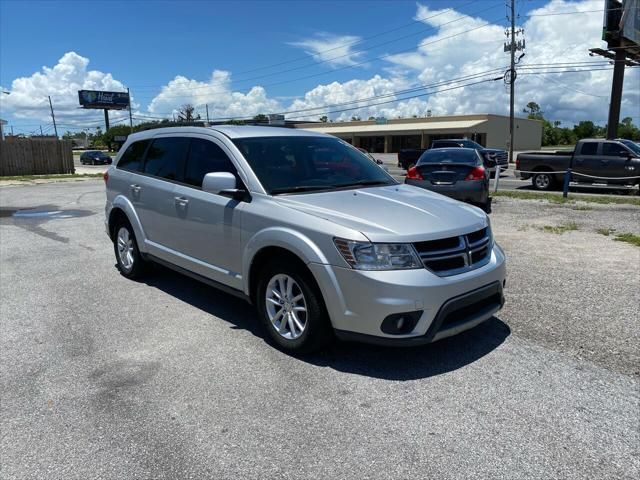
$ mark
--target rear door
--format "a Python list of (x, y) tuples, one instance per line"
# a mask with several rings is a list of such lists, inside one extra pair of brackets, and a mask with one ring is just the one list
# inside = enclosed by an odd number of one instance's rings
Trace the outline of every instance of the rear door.
[(176, 186), (173, 195), (175, 202), (172, 206), (176, 227), (172, 236), (172, 244), (182, 256), (183, 267), (216, 281), (240, 290), (242, 286), (241, 212), (245, 203), (225, 196), (203, 191), (201, 187), (205, 174), (213, 172), (229, 172), (235, 174), (239, 189), (243, 187), (236, 168), (231, 159), (232, 156), (223, 143), (209, 136), (195, 137), (191, 140), (182, 183)]
[[(597, 176), (601, 173), (601, 169), (599, 153), (599, 147), (601, 142), (593, 141), (585, 141), (578, 145), (574, 154), (573, 163), (574, 180), (580, 182), (595, 183), (599, 180), (589, 177)], [(589, 176), (582, 176), (578, 174), (584, 174)]]
[(132, 188), (137, 198), (137, 211), (145, 232), (147, 242), (152, 253), (166, 258), (164, 248), (171, 248), (172, 239), (175, 234), (171, 224), (174, 216), (174, 197), (173, 192), (183, 168), (190, 139), (176, 134), (154, 138), (147, 150), (142, 171)]

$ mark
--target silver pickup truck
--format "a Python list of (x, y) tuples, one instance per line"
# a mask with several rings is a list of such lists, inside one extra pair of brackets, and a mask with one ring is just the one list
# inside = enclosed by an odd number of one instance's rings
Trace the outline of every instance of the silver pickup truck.
[(578, 184), (589, 185), (624, 186), (631, 187), (640, 183), (640, 146), (632, 141), (623, 139), (610, 140), (600, 139), (584, 139), (579, 141), (574, 150), (529, 152), (521, 153), (517, 155), (515, 176), (524, 179), (531, 179), (533, 187), (539, 190), (550, 190), (561, 187), (566, 169), (571, 166), (573, 174), (573, 181)]

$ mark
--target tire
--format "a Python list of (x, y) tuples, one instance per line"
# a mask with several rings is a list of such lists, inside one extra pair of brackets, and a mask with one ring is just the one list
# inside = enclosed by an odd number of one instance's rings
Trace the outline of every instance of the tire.
[(485, 213), (490, 214), (492, 211), (492, 199), (490, 196), (485, 203), (480, 205), (480, 207)]
[(126, 221), (120, 221), (115, 225), (114, 232), (114, 253), (116, 257), (117, 267), (120, 273), (125, 277), (129, 279), (137, 279), (143, 277), (147, 270), (147, 263), (142, 257), (139, 251), (136, 238), (131, 225)]
[(548, 191), (553, 189), (555, 185), (555, 178), (552, 172), (540, 172), (534, 174), (532, 178), (532, 186), (537, 190), (544, 191)]
[(304, 266), (291, 262), (286, 258), (281, 257), (273, 260), (261, 270), (256, 292), (256, 307), (268, 342), (284, 352), (292, 354), (307, 354), (318, 350), (327, 345), (332, 339), (332, 332), (325, 305), (319, 289), (311, 274)]

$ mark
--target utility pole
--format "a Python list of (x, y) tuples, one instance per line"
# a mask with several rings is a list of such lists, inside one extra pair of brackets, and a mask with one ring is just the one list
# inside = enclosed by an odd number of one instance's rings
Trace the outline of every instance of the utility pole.
[(128, 105), (130, 124), (130, 133), (133, 133), (132, 120), (131, 103), (130, 90), (131, 89), (127, 88), (128, 100)]
[(41, 124), (40, 126), (40, 130), (41, 136), (43, 136), (43, 132)]
[(208, 104), (205, 104), (206, 110), (206, 115), (207, 125), (209, 122), (209, 115)]
[(57, 139), (58, 137), (58, 135), (56, 123), (51, 98), (52, 97), (48, 96), (49, 103), (50, 105), (51, 113), (54, 129), (55, 135)]
[[(510, 109), (509, 132), (509, 161), (513, 163), (514, 141), (514, 125), (515, 121), (514, 116), (515, 90), (514, 91), (515, 83), (515, 52), (516, 48), (515, 39), (515, 0), (511, 0), (511, 30), (510, 61)], [(496, 179), (499, 175), (499, 167), (496, 172)]]
[(505, 33), (509, 39), (509, 43), (505, 43), (504, 47), (504, 51), (510, 53), (510, 67), (505, 76), (505, 83), (509, 82), (510, 92), (509, 136), (509, 161), (513, 162), (515, 138), (515, 83), (517, 76), (516, 65), (524, 55), (524, 52), (516, 62), (515, 53), (525, 49), (525, 39), (516, 41), (517, 36), (524, 33), (523, 29), (516, 30), (516, 13), (515, 4), (516, 0), (510, 0), (510, 27)]

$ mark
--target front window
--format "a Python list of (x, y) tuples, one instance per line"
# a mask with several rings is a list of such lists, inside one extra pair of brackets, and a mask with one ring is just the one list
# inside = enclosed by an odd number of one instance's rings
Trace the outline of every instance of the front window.
[(298, 192), (322, 191), (398, 184), (393, 178), (369, 159), (366, 155), (339, 139), (330, 137), (296, 137), (275, 137), (241, 138), (234, 140), (235, 146), (240, 150), (267, 192), (273, 195)]
[(640, 157), (640, 145), (630, 140), (627, 140), (623, 139), (619, 141), (626, 146), (636, 155)]

